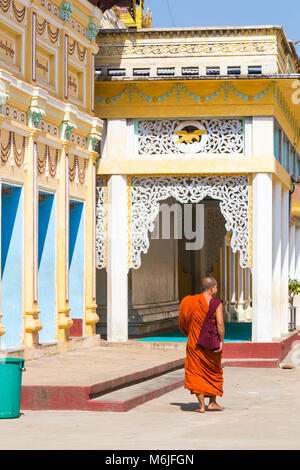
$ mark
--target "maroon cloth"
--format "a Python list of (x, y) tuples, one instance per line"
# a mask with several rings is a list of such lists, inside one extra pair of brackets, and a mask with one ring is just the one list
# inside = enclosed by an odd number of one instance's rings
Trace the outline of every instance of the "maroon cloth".
[(214, 350), (218, 350), (220, 347), (220, 341), (217, 329), (217, 325), (212, 322), (213, 316), (222, 301), (218, 299), (212, 298), (209, 304), (209, 309), (200, 332), (199, 339), (198, 337), (197, 345), (207, 349)]

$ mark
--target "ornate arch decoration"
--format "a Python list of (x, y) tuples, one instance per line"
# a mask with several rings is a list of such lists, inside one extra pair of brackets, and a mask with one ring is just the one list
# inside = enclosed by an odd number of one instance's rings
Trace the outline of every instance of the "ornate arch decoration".
[(107, 268), (107, 178), (103, 177), (98, 177), (96, 185), (96, 265), (97, 269)]
[(174, 197), (179, 203), (200, 203), (206, 196), (220, 201), (220, 210), (225, 220), (225, 230), (232, 233), (231, 246), (234, 253), (239, 251), (241, 268), (252, 268), (252, 187), (251, 176), (185, 176), (135, 177), (129, 178), (128, 197), (128, 207), (129, 211), (128, 218), (128, 269), (132, 268), (137, 269), (141, 266), (141, 253), (146, 254), (150, 246), (149, 235), (154, 229), (154, 222), (159, 212), (160, 202), (170, 197)]

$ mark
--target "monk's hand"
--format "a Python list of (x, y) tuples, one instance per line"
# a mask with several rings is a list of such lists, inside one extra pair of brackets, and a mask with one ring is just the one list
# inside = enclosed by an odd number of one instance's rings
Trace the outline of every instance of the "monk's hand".
[(223, 347), (223, 342), (220, 342), (220, 348), (219, 349), (214, 351), (216, 353), (218, 353), (222, 351)]

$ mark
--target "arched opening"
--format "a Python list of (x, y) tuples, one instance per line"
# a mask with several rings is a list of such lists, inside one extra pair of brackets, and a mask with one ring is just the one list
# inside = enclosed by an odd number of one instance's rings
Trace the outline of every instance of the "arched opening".
[[(184, 296), (201, 292), (201, 278), (209, 274), (217, 278), (219, 288), (219, 295), (224, 301), (224, 318), (231, 326), (228, 339), (236, 340), (251, 339), (251, 272), (249, 268), (249, 214), (248, 179), (241, 177), (146, 177), (131, 179), (131, 199), (129, 232), (130, 262), (128, 278), (128, 329), (129, 337), (145, 337), (166, 332), (176, 333), (178, 326), (178, 316), (179, 302)], [(97, 277), (97, 301), (100, 319), (97, 330), (105, 337), (106, 331), (106, 275), (104, 270), (99, 270)], [(200, 248), (201, 232), (204, 243)], [(100, 226), (104, 226), (102, 218)], [(102, 239), (102, 249), (105, 244)]]

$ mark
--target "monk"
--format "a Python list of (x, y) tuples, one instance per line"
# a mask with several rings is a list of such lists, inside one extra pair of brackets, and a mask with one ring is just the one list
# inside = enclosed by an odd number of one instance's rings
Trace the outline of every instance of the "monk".
[(198, 397), (199, 407), (196, 411), (200, 413), (205, 413), (205, 397), (209, 397), (209, 401), (208, 410), (224, 410), (216, 401), (216, 396), (222, 397), (223, 393), (223, 371), (221, 366), (221, 362), (225, 331), (223, 317), (222, 304), (221, 302), (213, 316), (212, 321), (217, 323), (217, 329), (220, 341), (220, 348), (215, 351), (200, 347), (197, 343), (201, 329), (209, 309), (210, 300), (217, 294), (217, 281), (212, 277), (205, 277), (202, 282), (203, 293), (191, 296), (187, 296), (181, 301), (179, 315), (179, 327), (183, 334), (188, 337), (186, 350), (185, 373), (185, 388), (189, 390)]

